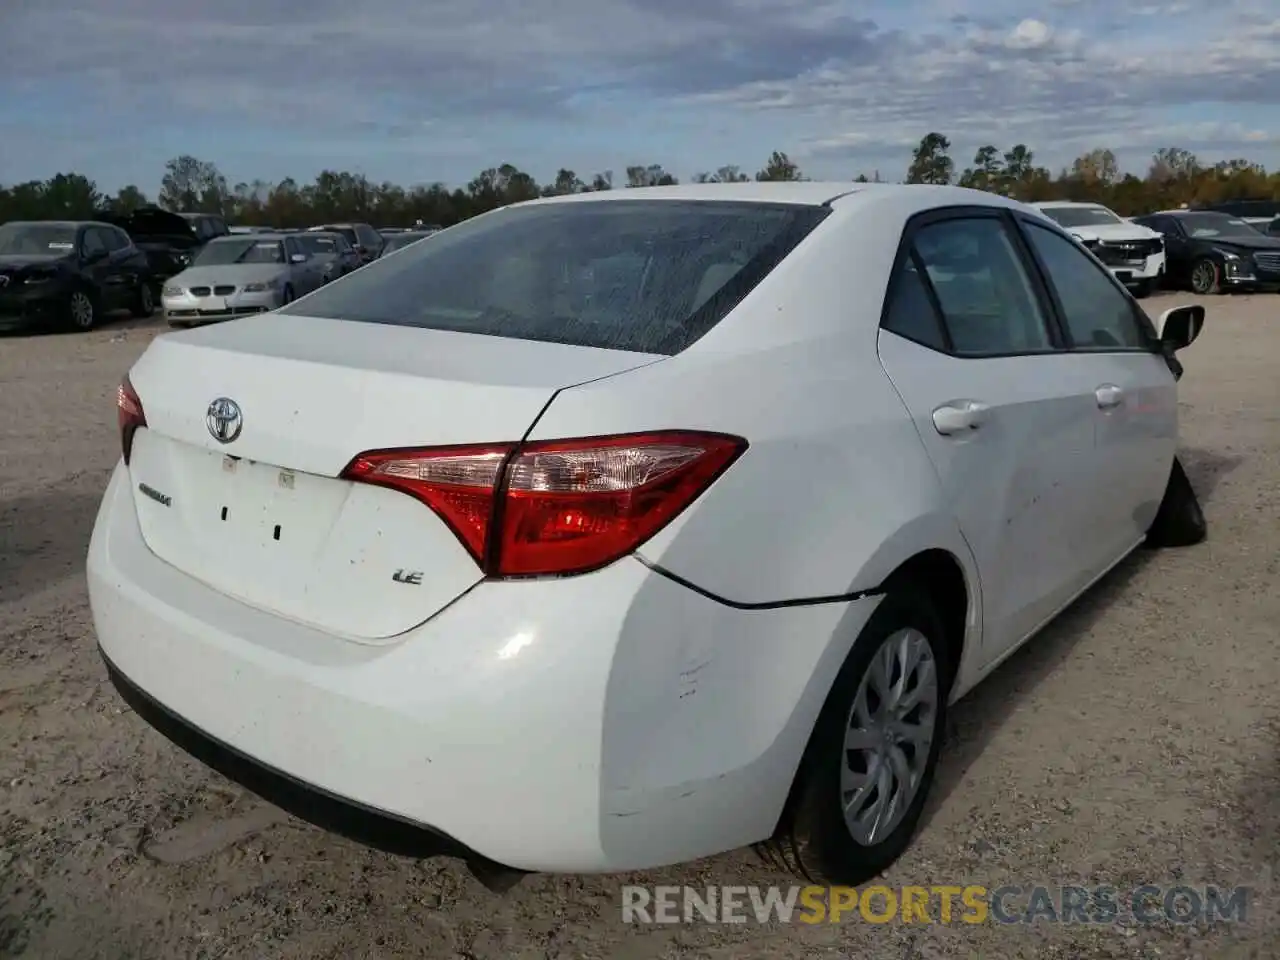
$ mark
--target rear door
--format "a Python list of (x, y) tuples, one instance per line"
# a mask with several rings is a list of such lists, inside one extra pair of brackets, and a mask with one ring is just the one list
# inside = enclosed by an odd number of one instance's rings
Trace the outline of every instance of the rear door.
[(1093, 377), (1065, 349), (1048, 300), (1011, 217), (990, 208), (938, 210), (914, 219), (907, 229), (886, 307), (879, 343), (881, 361), (909, 410), (935, 466), (949, 504), (978, 563), (983, 594), (985, 659), (993, 659), (1031, 633), (1082, 588), (1099, 564), (1092, 486), (1096, 468), (1093, 423), (1096, 412)]
[(1162, 499), (1177, 446), (1177, 384), (1159, 347), (1153, 326), (1130, 295), (1116, 281), (1060, 233), (1028, 218), (1022, 218), (1022, 228), (1045, 276), (1076, 362), (1089, 370), (1096, 383), (1095, 439), (1098, 447), (1097, 508), (1109, 557), (1116, 558), (1146, 534)]

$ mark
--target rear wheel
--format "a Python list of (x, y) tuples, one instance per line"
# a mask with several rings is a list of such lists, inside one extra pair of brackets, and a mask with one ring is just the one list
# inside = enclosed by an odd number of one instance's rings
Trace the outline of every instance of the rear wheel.
[(1175, 457), (1163, 499), (1146, 537), (1146, 545), (1155, 548), (1164, 548), (1188, 546), (1202, 542), (1207, 536), (1207, 523), (1197, 496), (1179, 459)]
[(1201, 258), (1193, 264), (1190, 278), (1192, 290), (1197, 294), (1206, 295), (1219, 293), (1221, 289), (1219, 267), (1214, 261), (1208, 258)]
[(913, 837), (934, 778), (945, 721), (949, 671), (942, 623), (927, 595), (905, 587), (887, 595), (864, 628), (835, 681), (817, 721), (776, 835), (761, 847), (766, 856), (810, 882), (856, 886), (883, 872), (905, 851)]
[(131, 312), (136, 318), (149, 318), (154, 310), (154, 298), (149, 284), (143, 281), (139, 286)]
[(96, 306), (93, 296), (85, 289), (77, 288), (71, 292), (66, 305), (66, 316), (67, 322), (71, 329), (81, 332), (92, 330), (96, 324)]

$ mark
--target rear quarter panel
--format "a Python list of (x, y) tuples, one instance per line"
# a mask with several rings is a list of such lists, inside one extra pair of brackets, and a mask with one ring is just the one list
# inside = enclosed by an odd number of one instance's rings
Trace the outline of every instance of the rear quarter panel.
[(639, 550), (641, 557), (721, 598), (747, 604), (838, 596), (877, 587), (903, 560), (926, 548), (949, 549), (972, 574), (972, 564), (955, 520), (943, 508), (939, 482), (909, 415), (879, 362), (876, 347), (880, 311), (903, 220), (880, 230), (861, 229), (869, 213), (844, 215), (839, 209), (708, 335), (680, 355), (639, 370), (562, 391), (532, 429), (529, 440), (675, 428), (712, 430), (743, 436), (751, 447), (695, 504)]

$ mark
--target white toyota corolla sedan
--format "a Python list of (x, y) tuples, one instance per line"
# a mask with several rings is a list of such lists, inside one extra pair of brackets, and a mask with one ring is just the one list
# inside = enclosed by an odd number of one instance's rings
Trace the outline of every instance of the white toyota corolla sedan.
[(1203, 514), (1176, 456), (1178, 351), (1200, 333), (1203, 307), (1169, 309), (1154, 324), (1110, 272), (1049, 218), (1005, 198), (958, 188), (809, 182), (643, 188), (538, 200), (492, 211), (378, 261), (272, 314), (156, 338), (118, 391), (122, 458), (107, 488), (90, 545), (87, 576), (100, 647), (114, 684), (142, 717), (203, 761), (298, 815), (388, 851), (456, 854), (492, 878), (532, 871), (622, 871), (680, 862), (758, 842), (807, 878), (856, 884), (883, 870), (909, 845), (934, 775), (948, 707), (1135, 547), (1192, 544), (1205, 536)]

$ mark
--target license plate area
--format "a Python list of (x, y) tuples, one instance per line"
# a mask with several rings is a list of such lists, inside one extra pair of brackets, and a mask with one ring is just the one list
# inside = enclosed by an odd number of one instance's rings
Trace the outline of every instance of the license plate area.
[(199, 502), (190, 506), (206, 515), (197, 526), (208, 530), (225, 543), (238, 544), (241, 548), (262, 551), (283, 548), (291, 553), (312, 553), (325, 534), (341, 502), (341, 484), (275, 466), (223, 455), (220, 461), (218, 478), (212, 477)]

